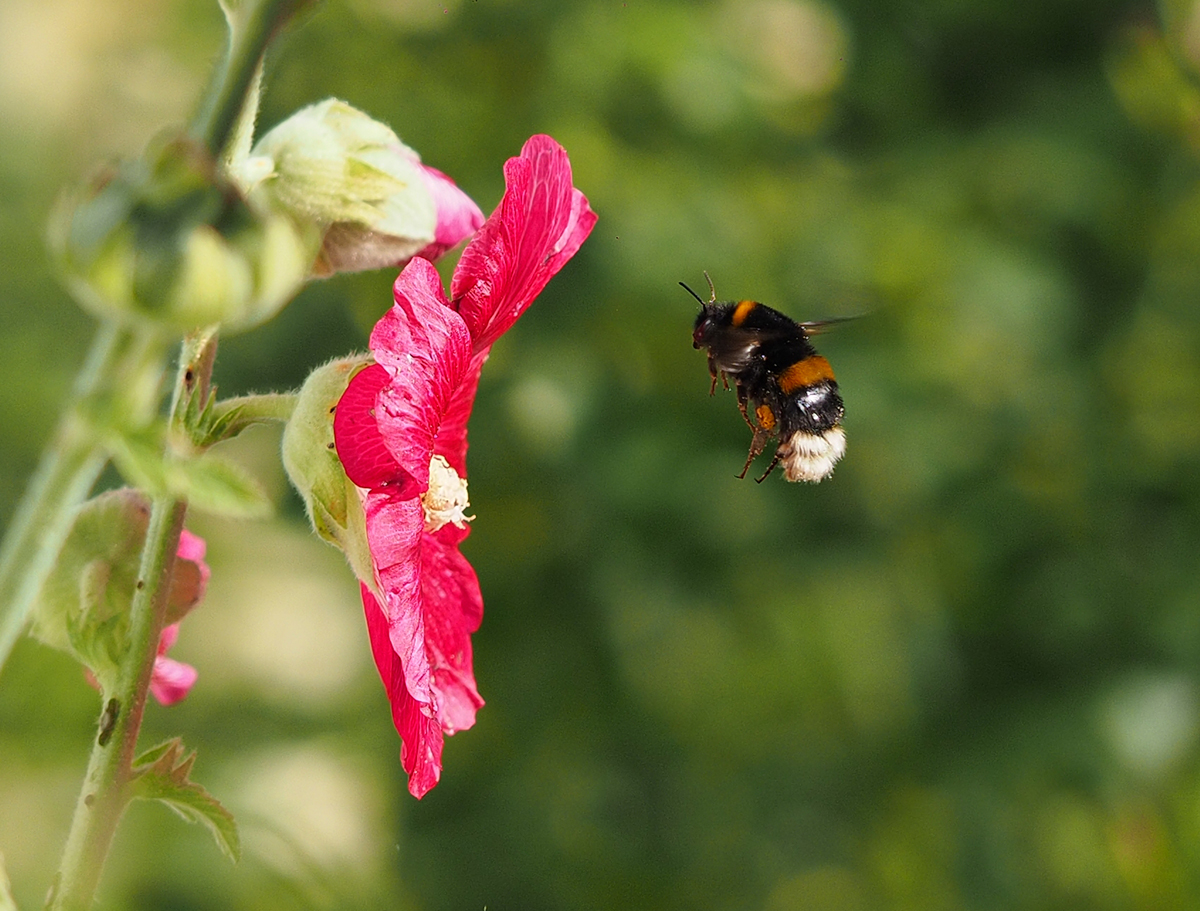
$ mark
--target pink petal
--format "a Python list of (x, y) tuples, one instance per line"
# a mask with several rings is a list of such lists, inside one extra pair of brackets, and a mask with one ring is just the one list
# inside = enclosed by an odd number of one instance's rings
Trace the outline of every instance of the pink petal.
[[(179, 623), (165, 626), (160, 635), (150, 686), (150, 692), (159, 703), (166, 707), (184, 699), (198, 678), (198, 673), (194, 667), (166, 657), (166, 653), (176, 642), (179, 630)], [(201, 553), (203, 550), (203, 542), (201, 541)]]
[(409, 777), (409, 791), (419, 799), (439, 781), (442, 766), (443, 733), (438, 722), (423, 710), (407, 691), (403, 664), (392, 649), (387, 619), (367, 585), (360, 585), (372, 652), (391, 705), (394, 724), (402, 740), (401, 763)]
[(471, 340), (463, 319), (446, 304), (437, 270), (427, 260), (416, 258), (408, 264), (397, 279), (394, 289), (395, 304), (373, 329), (370, 346), (377, 362), (387, 370), (393, 380), (379, 392), (376, 402), (376, 418), (386, 446), (403, 470), (416, 480), (420, 491), (427, 489), (429, 464), (443, 419), (470, 366)]
[(430, 666), (425, 650), (425, 633), (421, 599), (421, 548), (424, 531), (424, 514), (419, 498), (404, 496), (388, 487), (368, 492), (364, 501), (367, 539), (375, 571), (377, 589), (385, 599), (381, 607), (387, 620), (393, 650), (405, 667), (408, 691), (419, 701), (429, 706), (431, 715), (435, 712)]
[(483, 214), (479, 208), (449, 177), (438, 170), (425, 165), (419, 165), (426, 186), (434, 200), (437, 213), (437, 221), (434, 240), (417, 255), (430, 260), (436, 260), (447, 250), (475, 232), (484, 222)]
[[(384, 367), (375, 364), (362, 369), (351, 380), (336, 407), (333, 424), (336, 450), (348, 477), (357, 486), (368, 489), (403, 480), (403, 471), (386, 446), (376, 418), (376, 402), (381, 391), (392, 379)], [(420, 489), (413, 480), (411, 496), (416, 496)]]
[(198, 673), (194, 667), (165, 657), (159, 657), (155, 659), (150, 686), (150, 692), (159, 703), (166, 707), (184, 699), (198, 678)]
[(185, 528), (181, 532), (180, 540), (177, 550), (177, 558), (186, 560), (198, 564), (203, 583), (206, 586), (211, 574), (210, 569), (204, 560), (206, 553), (206, 543), (203, 538), (191, 532)]
[(490, 347), (474, 355), (443, 416), (435, 445), (435, 452), (443, 456), (461, 477), (466, 478), (467, 428), (476, 395), (481, 372), (490, 352)]
[(175, 623), (164, 627), (160, 634), (159, 641), (157, 647), (157, 656), (163, 656), (172, 648), (177, 640), (179, 632), (179, 624)]
[(526, 142), (519, 157), (511, 159), (505, 164), (506, 192), (499, 206), (464, 251), (452, 279), (452, 296), (470, 331), (476, 353), (487, 348), (516, 321), (550, 279), (574, 255), (597, 221), (584, 195), (573, 187), (570, 164), (564, 149), (548, 136), (536, 135)]
[(471, 634), (478, 630), (483, 617), (483, 603), (477, 577), (471, 565), (458, 549), (458, 543), (468, 530), (445, 526), (437, 534), (424, 534), (421, 550), (421, 593), (425, 632), (425, 649), (432, 672), (439, 720), (447, 735), (474, 725), (477, 709), (484, 704), (476, 688), (473, 670)]
[(391, 490), (369, 491), (364, 503), (367, 537), (375, 566), (378, 588), (384, 599), (381, 609), (387, 621), (391, 648), (405, 669), (406, 690), (449, 734), (470, 727), (482, 702), (474, 682), (470, 636), (482, 622), (482, 598), (475, 572), (457, 547), (468, 531), (447, 525), (436, 534), (424, 533), (424, 514), (418, 499), (402, 499)]

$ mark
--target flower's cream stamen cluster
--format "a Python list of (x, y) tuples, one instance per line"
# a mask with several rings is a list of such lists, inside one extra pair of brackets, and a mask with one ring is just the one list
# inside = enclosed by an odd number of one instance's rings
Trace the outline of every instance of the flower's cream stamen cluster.
[(467, 516), (464, 511), (469, 506), (467, 483), (441, 455), (434, 454), (431, 460), (428, 490), (421, 496), (425, 519), (425, 532), (433, 533), (449, 523), (464, 529), (466, 522), (473, 520), (475, 516)]

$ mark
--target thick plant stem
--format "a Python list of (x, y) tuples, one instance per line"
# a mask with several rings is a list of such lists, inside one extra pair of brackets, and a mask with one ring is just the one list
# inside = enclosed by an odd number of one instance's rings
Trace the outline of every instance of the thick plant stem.
[[(122, 660), (115, 693), (103, 693), (103, 707), (99, 727), (60, 867), (46, 907), (55, 911), (80, 911), (90, 907), (118, 823), (129, 799), (128, 786), (132, 777), (137, 741), (171, 587), (176, 556), (187, 510), (187, 500), (161, 496), (153, 501), (135, 591), (131, 606), (128, 649)], [(171, 408), (171, 424), (178, 429), (188, 411), (187, 402), (195, 395), (203, 401), (208, 395), (216, 349), (216, 335), (211, 330), (184, 340)]]
[(90, 422), (91, 414), (110, 396), (127, 392), (119, 387), (137, 382), (138, 377), (154, 370), (155, 346), (146, 338), (113, 324), (101, 325), (75, 386), (71, 403), (48, 446), (7, 531), (0, 552), (0, 666), (1, 670), (25, 627), (30, 612), (72, 526), (77, 511), (108, 459)]
[(127, 791), (159, 637), (165, 623), (165, 610), (187, 503), (164, 497), (153, 502), (136, 590), (131, 607), (129, 647), (114, 694), (105, 693), (100, 725), (56, 880), (47, 902), (47, 909), (79, 911), (90, 907), (116, 827), (128, 801)]

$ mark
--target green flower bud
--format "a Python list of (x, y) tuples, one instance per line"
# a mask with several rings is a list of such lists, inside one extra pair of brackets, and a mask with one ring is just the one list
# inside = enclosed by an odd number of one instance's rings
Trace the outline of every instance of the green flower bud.
[[(41, 590), (32, 615), (31, 634), (44, 643), (73, 655), (91, 671), (106, 693), (115, 686), (121, 660), (128, 647), (128, 628), (131, 603), (137, 582), (142, 549), (150, 517), (150, 503), (142, 492), (126, 488), (107, 492), (87, 502), (80, 510), (54, 569)], [(204, 595), (209, 571), (203, 560), (203, 542), (184, 531), (167, 598), (167, 624), (177, 623)]]
[(258, 213), (220, 173), (201, 146), (179, 137), (154, 142), (142, 158), (100, 175), (90, 186), (63, 201), (52, 222), (50, 240), (68, 286), (82, 306), (102, 317), (145, 320), (180, 334), (201, 327), (220, 324), (227, 332), (252, 327), (272, 317), (295, 294), (308, 274), (316, 254), (316, 231), (303, 229), (281, 213)]
[(333, 419), (337, 404), (352, 378), (358, 371), (372, 362), (370, 355), (352, 355), (326, 364), (311, 372), (299, 393), (295, 409), (285, 428), (282, 443), (283, 464), (293, 485), (303, 498), (313, 528), (320, 537), (342, 550), (359, 578), (369, 580), (374, 576), (365, 534), (365, 523), (359, 491), (346, 475), (335, 448), (333, 429)]
[[(247, 155), (231, 161), (231, 174), (254, 199), (264, 200), (272, 209), (317, 223), (325, 237), (316, 269), (319, 275), (400, 265), (433, 243), (438, 229), (438, 209), (416, 152), (404, 145), (389, 127), (335, 98), (303, 108), (265, 134)], [(457, 239), (469, 232), (469, 225)]]

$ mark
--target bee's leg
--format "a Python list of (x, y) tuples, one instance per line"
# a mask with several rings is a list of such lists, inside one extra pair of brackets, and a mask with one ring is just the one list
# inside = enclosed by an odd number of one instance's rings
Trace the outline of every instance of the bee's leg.
[[(755, 431), (748, 456), (741, 472), (737, 477), (740, 479), (744, 479), (750, 465), (755, 458), (762, 453), (768, 440), (770, 439), (771, 435), (768, 431), (760, 427), (755, 429)], [(775, 463), (773, 462), (771, 467), (773, 468)]]
[(718, 376), (725, 380), (726, 389), (728, 387), (728, 383), (723, 372), (719, 370), (711, 354), (708, 357), (708, 364), (712, 381), (710, 387), (710, 396), (715, 394)]
[(761, 476), (756, 479), (756, 483), (761, 483), (769, 476), (780, 460), (781, 457), (778, 448), (773, 458), (766, 471)]
[[(760, 425), (751, 420), (748, 415), (748, 394), (745, 387), (739, 382), (736, 387), (739, 411), (747, 425), (755, 432), (756, 437), (760, 430)], [(759, 452), (762, 451), (760, 446)]]

